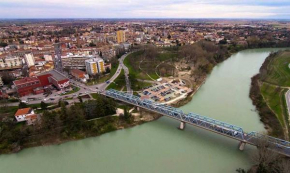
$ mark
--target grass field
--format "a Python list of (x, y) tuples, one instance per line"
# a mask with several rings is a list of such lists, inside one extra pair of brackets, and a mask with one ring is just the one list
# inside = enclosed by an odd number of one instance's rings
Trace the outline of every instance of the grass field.
[(288, 108), (284, 107), (286, 106), (284, 102), (285, 102), (285, 92), (288, 90), (280, 88), (279, 88), (275, 86), (267, 84), (268, 83), (263, 83), (260, 89), (261, 89), (261, 93), (263, 96), (263, 97), (267, 104), (275, 114), (280, 123), (283, 128), (289, 124), (286, 122), (288, 118), (288, 113), (284, 111)]
[(143, 51), (138, 51), (133, 53), (132, 53), (126, 57), (124, 61), (124, 65), (128, 68), (129, 72), (129, 73), (134, 75), (139, 79), (148, 80), (152, 80), (145, 74), (147, 73), (145, 73), (139, 69), (139, 64), (142, 60)]
[(124, 64), (128, 67), (129, 71), (130, 74), (134, 74), (136, 77), (136, 78), (144, 80), (155, 80), (159, 78), (159, 77), (155, 72), (155, 67), (159, 64), (164, 61), (171, 60), (171, 59), (174, 60), (177, 58), (177, 53), (173, 51), (162, 51), (162, 53), (158, 53), (153, 63), (152, 60), (150, 60), (144, 59), (144, 53), (143, 51), (139, 51), (131, 54), (124, 60)]
[(6, 106), (8, 107), (5, 106), (3, 107), (1, 107), (0, 110), (0, 115), (3, 116), (13, 116), (16, 112), (18, 110), (18, 106)]
[(111, 89), (120, 90), (123, 88), (124, 91), (128, 90), (126, 88), (126, 84), (124, 71), (123, 68), (120, 74), (114, 81), (115, 82), (111, 82), (109, 86), (108, 85), (107, 89)]
[(285, 87), (288, 86), (290, 87), (290, 70), (289, 66), (290, 62), (290, 51), (286, 51), (279, 53), (269, 64), (267, 68), (267, 74), (265, 78), (263, 81), (276, 85), (283, 86)]

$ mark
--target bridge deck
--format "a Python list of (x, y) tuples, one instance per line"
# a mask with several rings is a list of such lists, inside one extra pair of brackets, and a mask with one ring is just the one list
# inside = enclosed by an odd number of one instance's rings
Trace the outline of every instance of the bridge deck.
[(169, 117), (195, 126), (233, 139), (246, 143), (256, 146), (258, 146), (266, 142), (267, 147), (272, 150), (279, 153), (284, 155), (290, 157), (290, 142), (280, 139), (265, 135), (254, 132), (247, 133), (240, 127), (207, 117), (192, 113), (185, 114), (182, 110), (166, 105), (150, 101), (146, 99), (142, 100), (138, 97), (111, 89), (102, 94), (104, 95), (127, 103), (136, 106), (141, 107), (150, 111), (158, 113)]

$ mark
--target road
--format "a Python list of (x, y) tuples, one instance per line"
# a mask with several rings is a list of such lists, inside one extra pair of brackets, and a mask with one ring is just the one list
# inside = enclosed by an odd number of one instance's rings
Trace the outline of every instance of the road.
[(285, 97), (287, 105), (288, 115), (290, 115), (290, 89), (286, 92)]
[[(124, 69), (124, 71), (126, 82), (127, 92), (131, 94), (133, 94), (133, 92), (130, 85), (129, 76), (129, 72), (128, 68), (124, 65), (123, 60), (131, 53), (126, 53), (128, 54), (125, 54), (119, 58), (119, 64), (117, 68), (116, 73), (109, 79), (110, 83), (103, 82), (103, 83), (98, 84), (90, 86), (86, 86), (86, 85), (78, 81), (71, 79), (70, 80), (71, 85), (75, 86), (80, 88), (81, 89), (77, 92), (71, 94), (65, 95), (60, 95), (55, 92), (47, 97), (46, 97), (42, 94), (34, 95), (30, 95), (22, 97), (21, 96), (21, 100), (26, 101), (30, 98), (34, 98), (36, 100), (29, 101), (28, 104), (35, 104), (39, 103), (43, 101), (47, 103), (55, 103), (59, 101), (61, 99), (70, 98), (74, 98), (71, 100), (66, 100), (70, 103), (77, 101), (78, 101), (78, 96), (83, 94), (87, 94), (99, 92), (104, 92), (106, 89), (110, 84), (112, 82), (120, 75), (122, 69)], [(18, 102), (14, 103), (10, 103), (7, 105), (12, 106), (18, 106)], [(64, 75), (68, 77), (68, 74), (64, 74)]]
[(131, 84), (129, 78), (129, 69), (125, 66), (123, 62), (125, 58), (128, 54), (126, 54), (122, 56), (119, 60), (119, 64), (122, 68), (124, 71), (126, 83), (127, 93), (129, 94), (133, 94), (133, 90), (131, 88)]

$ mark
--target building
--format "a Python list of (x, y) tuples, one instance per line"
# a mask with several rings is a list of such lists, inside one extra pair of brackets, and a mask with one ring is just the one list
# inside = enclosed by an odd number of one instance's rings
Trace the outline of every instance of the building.
[(45, 55), (44, 56), (45, 61), (49, 62), (47, 61), (53, 61), (52, 55), (47, 54)]
[(86, 70), (88, 74), (93, 75), (98, 74), (96, 73), (101, 73), (105, 72), (105, 68), (103, 59), (99, 58), (93, 58), (95, 59), (90, 59), (85, 61), (86, 66)]
[(0, 58), (0, 70), (16, 69), (22, 68), (22, 62), (20, 58), (18, 57), (6, 57), (4, 58)]
[(86, 82), (89, 77), (88, 76), (85, 72), (78, 69), (72, 69), (71, 71), (71, 75), (75, 77), (77, 79), (83, 82)]
[(31, 94), (36, 94), (43, 93), (44, 91), (40, 81), (37, 77), (25, 77), (25, 78), (18, 80), (13, 81), (14, 84), (17, 90), (17, 92), (20, 97)]
[(60, 90), (69, 86), (70, 84), (69, 79), (61, 73), (59, 71), (55, 70), (50, 70), (52, 71), (49, 71), (42, 73), (38, 75), (37, 76), (40, 82), (42, 87), (46, 87), (52, 85), (53, 85), (58, 89)]
[(122, 43), (126, 41), (125, 36), (125, 31), (121, 30), (117, 31), (117, 43)]
[(25, 54), (24, 57), (26, 63), (28, 67), (34, 66), (35, 64), (35, 59), (33, 55), (34, 54), (29, 53), (31, 54)]
[(15, 117), (17, 121), (17, 122), (21, 122), (26, 121), (28, 125), (30, 125), (36, 123), (38, 119), (38, 116), (35, 114), (33, 109), (31, 108), (21, 108), (23, 109), (18, 109), (16, 113), (15, 112)]
[(72, 54), (62, 57), (62, 60), (63, 68), (74, 69), (86, 69), (86, 65), (85, 61), (91, 59), (95, 58), (95, 56), (90, 55), (86, 56), (80, 55), (73, 55)]

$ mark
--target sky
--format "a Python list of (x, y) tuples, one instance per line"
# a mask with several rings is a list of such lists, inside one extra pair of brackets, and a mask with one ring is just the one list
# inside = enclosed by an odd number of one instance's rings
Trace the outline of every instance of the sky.
[(0, 0), (0, 18), (247, 18), (270, 19), (290, 19), (290, 0)]

